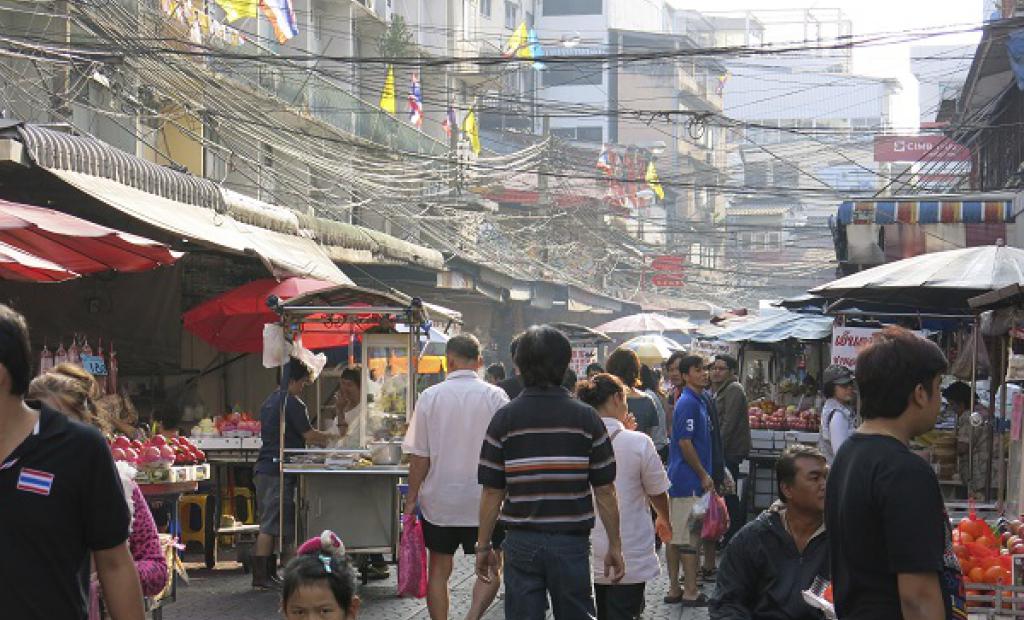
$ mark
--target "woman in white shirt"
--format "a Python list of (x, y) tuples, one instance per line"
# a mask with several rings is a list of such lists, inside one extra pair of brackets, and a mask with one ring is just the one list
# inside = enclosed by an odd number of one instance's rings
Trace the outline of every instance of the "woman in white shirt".
[[(615, 484), (619, 507), (622, 550), (626, 565), (626, 574), (616, 585), (603, 575), (603, 558), (608, 548), (607, 534), (601, 521), (597, 520), (591, 535), (598, 620), (627, 620), (639, 617), (643, 610), (645, 583), (660, 575), (660, 565), (655, 549), (655, 529), (664, 542), (671, 541), (672, 534), (669, 515), (668, 491), (670, 482), (651, 438), (646, 434), (626, 429), (624, 423), (629, 415), (626, 388), (618, 378), (610, 374), (602, 373), (577, 385), (577, 397), (597, 410), (608, 431), (616, 459), (616, 475)], [(649, 511), (652, 504), (657, 515), (656, 523), (652, 524)]]
[(828, 463), (832, 463), (842, 444), (856, 430), (857, 424), (856, 416), (851, 408), (855, 394), (854, 377), (851, 369), (838, 365), (831, 365), (823, 372), (823, 389), (827, 399), (822, 410), (819, 444), (819, 448), (825, 456)]

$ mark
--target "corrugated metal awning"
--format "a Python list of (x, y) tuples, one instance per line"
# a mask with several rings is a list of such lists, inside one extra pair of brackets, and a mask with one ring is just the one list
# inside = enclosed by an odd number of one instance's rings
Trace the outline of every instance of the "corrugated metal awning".
[(957, 196), (930, 196), (844, 201), (839, 208), (838, 219), (840, 224), (896, 224), (1004, 223), (1014, 221), (1013, 195), (1003, 193)]

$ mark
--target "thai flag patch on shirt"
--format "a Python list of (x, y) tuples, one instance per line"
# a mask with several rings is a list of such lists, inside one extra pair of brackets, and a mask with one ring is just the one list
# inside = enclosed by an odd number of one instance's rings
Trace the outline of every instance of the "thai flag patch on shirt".
[(16, 490), (24, 491), (40, 495), (49, 496), (51, 489), (54, 478), (53, 474), (37, 470), (22, 468), (19, 475)]

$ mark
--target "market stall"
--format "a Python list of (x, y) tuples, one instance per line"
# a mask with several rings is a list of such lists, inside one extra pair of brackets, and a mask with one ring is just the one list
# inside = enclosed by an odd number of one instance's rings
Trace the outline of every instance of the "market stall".
[[(265, 347), (274, 348), (284, 345), (315, 368), (327, 359), (313, 360), (305, 349), (312, 340), (331, 340), (348, 346), (348, 358), (352, 360), (357, 340), (359, 344), (359, 405), (344, 413), (351, 437), (345, 449), (284, 449), (284, 414), (281, 418), (281, 477), (292, 474), (298, 478), (297, 541), (329, 528), (343, 536), (350, 554), (397, 553), (400, 505), (399, 482), (408, 474), (407, 466), (401, 463), (401, 442), (413, 412), (417, 390), (417, 356), (420, 349), (420, 338), (429, 328), (428, 312), (422, 301), (355, 287), (338, 287), (298, 296), (285, 303), (272, 297), (267, 303), (279, 316), (281, 339), (275, 342), (273, 336), (265, 341)], [(389, 327), (397, 323), (413, 327), (404, 335)], [(331, 378), (331, 371), (316, 380)]]
[(607, 346), (613, 341), (608, 335), (597, 329), (570, 323), (554, 323), (553, 326), (567, 336), (572, 347), (572, 355), (570, 367), (579, 377), (585, 377), (587, 366), (605, 358), (607, 353)]
[(774, 475), (774, 462), (785, 448), (796, 443), (817, 445), (821, 407), (825, 398), (820, 394), (821, 374), (828, 362), (828, 345), (833, 323), (830, 317), (781, 311), (749, 319), (744, 319), (724, 328), (714, 327), (700, 331), (694, 350), (734, 350), (740, 365), (738, 376), (748, 396), (752, 446), (749, 456), (749, 483), (741, 491), (754, 511), (768, 507), (776, 497), (777, 487)]

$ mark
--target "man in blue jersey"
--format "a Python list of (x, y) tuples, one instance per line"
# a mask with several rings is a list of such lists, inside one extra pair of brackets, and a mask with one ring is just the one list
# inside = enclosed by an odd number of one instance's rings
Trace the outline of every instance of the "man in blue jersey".
[[(692, 518), (693, 509), (702, 495), (715, 487), (710, 473), (712, 468), (712, 433), (707, 406), (701, 395), (707, 380), (704, 360), (697, 356), (686, 356), (678, 361), (678, 370), (685, 383), (674, 409), (672, 436), (670, 446), (668, 473), (672, 485), (670, 489), (673, 540), (666, 550), (670, 586), (668, 594), (664, 599), (666, 603), (681, 603), (685, 606), (702, 607), (708, 604), (707, 597), (698, 590), (698, 550), (700, 543), (699, 521)], [(683, 565), (684, 587), (680, 592), (679, 575), (680, 559)]]

